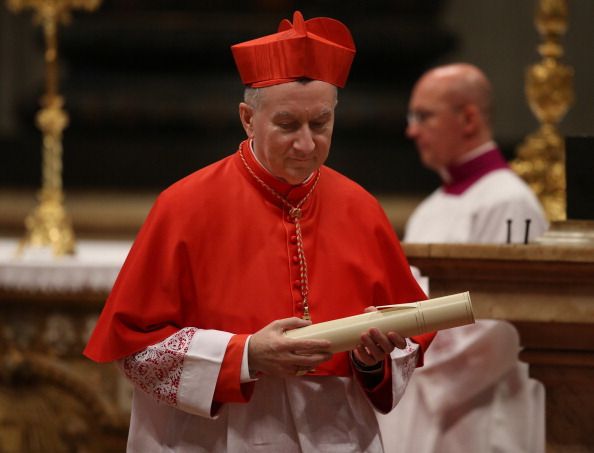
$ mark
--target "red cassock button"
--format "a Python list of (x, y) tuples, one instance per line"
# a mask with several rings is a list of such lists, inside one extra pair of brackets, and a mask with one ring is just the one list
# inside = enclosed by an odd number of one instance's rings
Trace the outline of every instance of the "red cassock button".
[(296, 308), (300, 310), (303, 308), (303, 302), (301, 301), (295, 303)]
[(301, 286), (301, 281), (299, 280), (294, 280), (293, 284), (295, 288), (296, 286), (297, 288)]
[(292, 235), (290, 239), (291, 242), (295, 244), (296, 242), (297, 244), (297, 237), (296, 235)]
[(295, 263), (299, 263), (299, 257), (296, 255), (292, 257), (293, 262)]

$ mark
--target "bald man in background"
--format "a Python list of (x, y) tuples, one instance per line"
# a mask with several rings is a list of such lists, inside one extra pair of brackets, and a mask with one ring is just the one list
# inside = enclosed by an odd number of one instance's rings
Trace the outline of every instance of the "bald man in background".
[[(509, 167), (493, 139), (492, 126), (492, 91), (490, 82), (480, 69), (469, 64), (453, 64), (434, 68), (423, 75), (414, 87), (409, 105), (407, 136), (415, 142), (423, 165), (439, 174), (443, 184), (419, 205), (406, 224), (404, 241), (419, 243), (488, 243), (527, 242), (545, 232), (548, 225), (540, 204), (531, 190)], [(528, 365), (517, 360), (520, 347), (518, 332), (509, 322), (484, 319), (472, 325), (440, 332), (425, 357), (425, 367), (414, 372), (405, 396), (391, 415), (379, 417), (387, 451), (424, 453), (475, 452), (545, 452), (544, 387), (528, 376)]]
[(477, 67), (467, 64), (454, 64), (435, 68), (424, 74), (414, 87), (409, 107), (407, 136), (415, 142), (423, 165), (439, 174), (444, 184), (422, 202), (413, 213), (406, 226), (404, 240), (408, 242), (486, 243), (526, 242), (545, 233), (548, 226), (542, 209), (532, 190), (511, 170), (493, 139), (491, 124), (492, 116), (492, 91), (490, 82)]

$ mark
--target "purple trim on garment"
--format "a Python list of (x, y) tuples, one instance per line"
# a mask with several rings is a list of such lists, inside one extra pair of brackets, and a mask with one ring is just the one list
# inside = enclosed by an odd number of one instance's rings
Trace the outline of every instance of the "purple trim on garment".
[(478, 180), (485, 175), (493, 171), (509, 167), (500, 150), (496, 148), (458, 166), (451, 167), (447, 169), (452, 179), (450, 183), (442, 185), (444, 192), (451, 195), (461, 195)]

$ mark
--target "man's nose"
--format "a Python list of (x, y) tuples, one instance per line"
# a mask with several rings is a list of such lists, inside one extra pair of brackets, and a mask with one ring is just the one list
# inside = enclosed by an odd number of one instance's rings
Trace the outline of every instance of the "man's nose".
[(313, 138), (313, 134), (311, 130), (308, 126), (304, 126), (298, 131), (298, 135), (294, 143), (294, 147), (298, 150), (304, 152), (312, 152), (315, 148), (315, 143)]
[(410, 139), (414, 139), (417, 137), (419, 128), (417, 122), (413, 121), (409, 121), (407, 125), (405, 132), (406, 136)]

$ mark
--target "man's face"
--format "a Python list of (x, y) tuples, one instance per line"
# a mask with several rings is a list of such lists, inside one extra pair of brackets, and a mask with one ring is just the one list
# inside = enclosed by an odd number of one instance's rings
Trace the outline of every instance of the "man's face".
[(423, 78), (415, 87), (409, 105), (409, 115), (406, 133), (408, 137), (415, 141), (421, 160), (426, 167), (436, 171), (446, 167), (454, 162), (463, 153), (464, 137), (462, 107), (453, 104), (446, 96), (444, 83), (434, 78)]
[(336, 88), (330, 84), (320, 81), (313, 81), (306, 83), (294, 82), (277, 85), (261, 89), (258, 105), (254, 107), (244, 103), (240, 104), (240, 116), (248, 137), (253, 139), (254, 152), (259, 161), (277, 178), (291, 184), (299, 184), (322, 165), (328, 157), (334, 121), (334, 110), (336, 102)]

